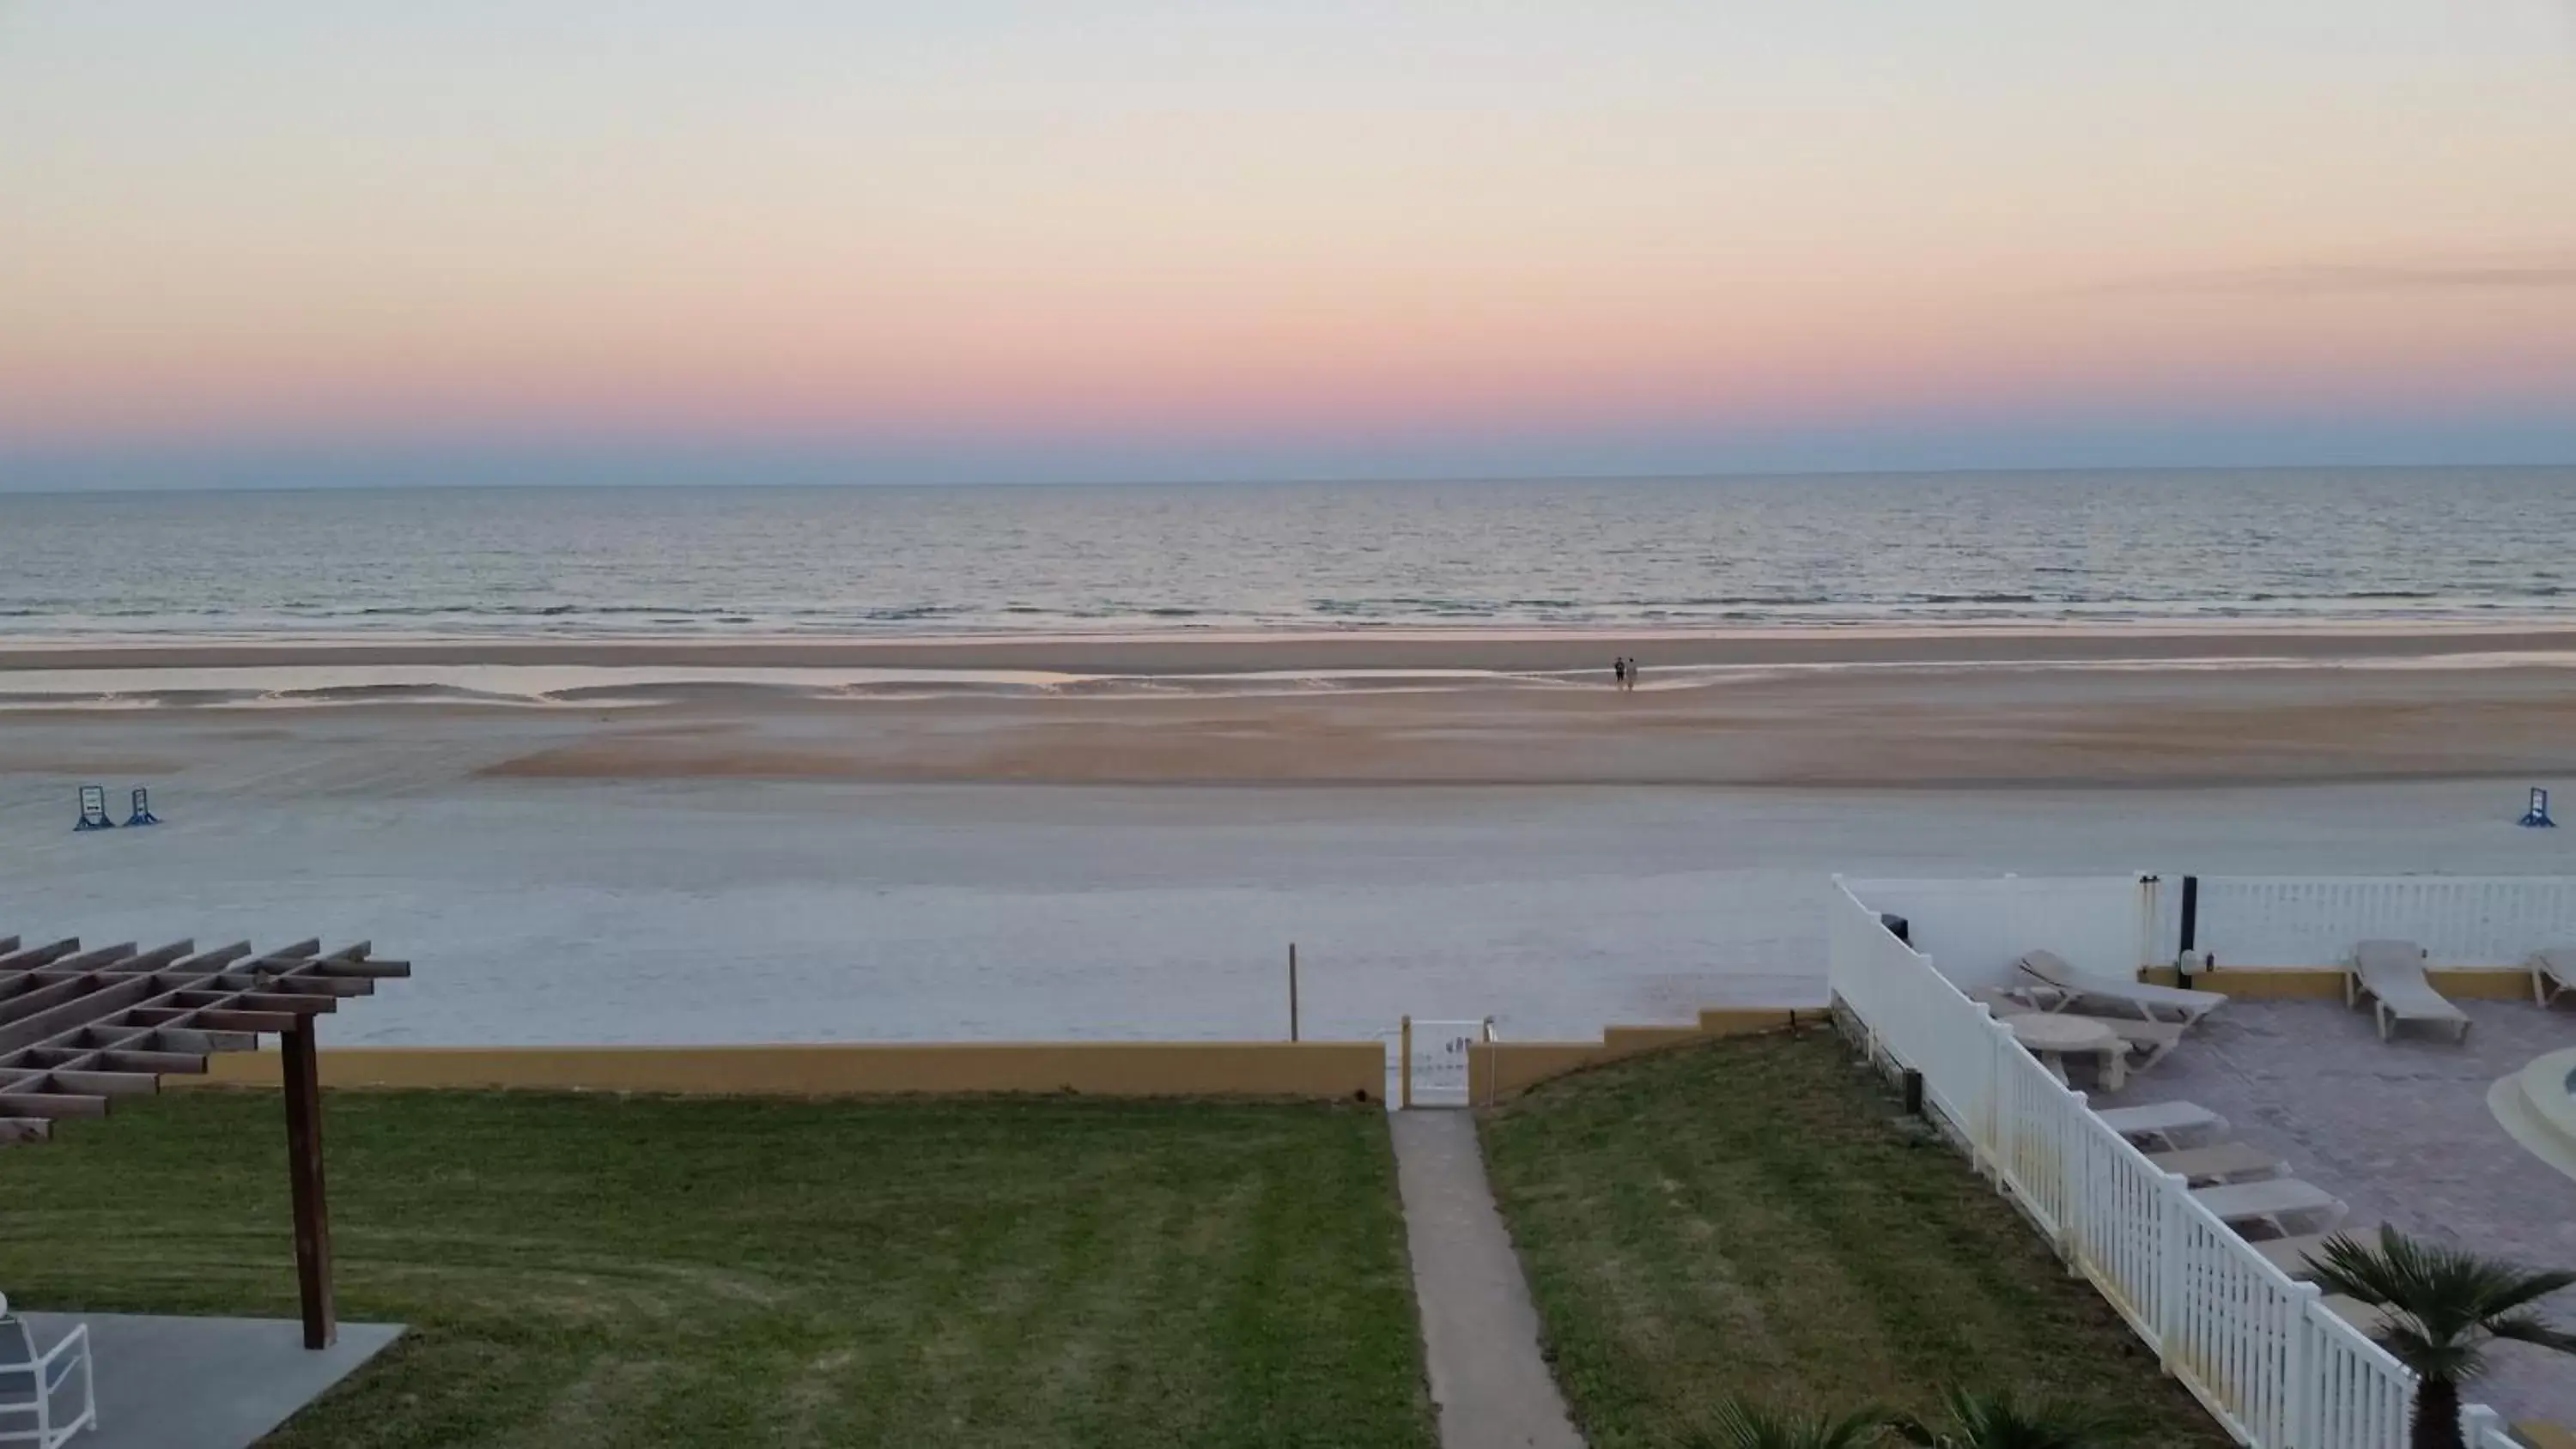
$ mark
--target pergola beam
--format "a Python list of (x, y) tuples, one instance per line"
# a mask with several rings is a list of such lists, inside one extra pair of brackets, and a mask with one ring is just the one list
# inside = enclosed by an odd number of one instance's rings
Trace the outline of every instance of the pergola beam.
[(159, 1076), (146, 1072), (76, 1069), (57, 1069), (47, 1075), (56, 1091), (80, 1095), (106, 1097), (153, 1094), (159, 1090)]
[(14, 1117), (51, 1119), (104, 1117), (107, 1113), (107, 1102), (104, 1096), (56, 1092), (0, 1091), (0, 1113)]
[(204, 1072), (211, 1053), (254, 1049), (263, 1033), (280, 1037), (300, 1299), (306, 1347), (321, 1349), (336, 1339), (315, 1033), (317, 1016), (336, 1012), (342, 1000), (371, 995), (377, 980), (409, 976), (408, 962), (372, 960), (366, 941), (324, 955), (318, 938), (260, 955), (245, 941), (195, 955), (191, 940), (140, 952), (132, 942), (83, 951), (76, 937), (26, 949), (15, 936), (0, 937), (0, 1144), (47, 1140), (56, 1119), (106, 1116), (112, 1098), (156, 1091), (164, 1074)]

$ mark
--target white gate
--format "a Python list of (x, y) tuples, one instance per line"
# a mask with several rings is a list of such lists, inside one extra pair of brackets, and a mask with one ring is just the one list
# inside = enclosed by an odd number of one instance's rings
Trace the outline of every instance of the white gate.
[(1476, 1020), (1432, 1020), (1407, 1017), (1393, 1035), (1388, 1056), (1387, 1100), (1392, 1108), (1435, 1107), (1466, 1107), (1472, 1105), (1470, 1059), (1473, 1046), (1495, 1040), (1492, 1017)]

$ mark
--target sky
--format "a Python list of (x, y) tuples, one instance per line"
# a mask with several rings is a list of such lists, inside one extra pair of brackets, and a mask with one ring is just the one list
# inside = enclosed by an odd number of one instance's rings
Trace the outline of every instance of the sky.
[(576, 0), (0, 0), (0, 488), (495, 481), (1010, 481), (2270, 464), (2576, 463), (2576, 0), (2159, 0), (1785, 0), (1775, 3), (949, 0), (931, 6)]

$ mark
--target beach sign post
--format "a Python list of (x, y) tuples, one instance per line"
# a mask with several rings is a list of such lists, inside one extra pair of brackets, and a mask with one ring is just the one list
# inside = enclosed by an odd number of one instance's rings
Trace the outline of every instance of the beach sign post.
[(108, 813), (104, 788), (96, 785), (82, 785), (78, 791), (80, 814), (75, 831), (88, 831), (114, 828), (115, 823)]
[(131, 827), (156, 825), (160, 822), (150, 809), (148, 789), (137, 785), (131, 791), (131, 813), (124, 825)]
[(2527, 812), (2517, 823), (2526, 828), (2554, 828), (2555, 824), (2549, 813), (2549, 790), (2541, 787), (2532, 787), (2529, 792)]

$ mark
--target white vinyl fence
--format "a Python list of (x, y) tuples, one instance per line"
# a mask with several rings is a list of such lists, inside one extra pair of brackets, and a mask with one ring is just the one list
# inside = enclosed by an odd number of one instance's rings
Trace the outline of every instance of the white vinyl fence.
[[(2560, 876), (2319, 878), (2200, 877), (2195, 947), (2213, 955), (2222, 967), (2339, 966), (2359, 940), (2388, 938), (2413, 941), (2427, 950), (2434, 965), (2519, 966), (2537, 949), (2576, 944), (2576, 879)], [(2158, 902), (2157, 949), (2147, 959), (2169, 963), (2179, 947), (2179, 877), (2165, 877)]]
[(2462, 1418), (2463, 1437), (2467, 1449), (2527, 1449), (2523, 1442), (2511, 1434), (2498, 1413), (2484, 1406), (2472, 1405), (2464, 1408)]
[(1964, 1141), (1974, 1161), (2039, 1226), (2236, 1438), (2255, 1449), (2403, 1449), (2407, 1441), (2415, 1381), (2394, 1358), (2319, 1304), (2319, 1289), (2290, 1280), (2187, 1194), (2184, 1179), (2163, 1173), (2094, 1114), (2082, 1094), (2060, 1084), (1979, 1003), (1971, 1002), (1932, 963), (1880, 927), (1876, 909), (1838, 880), (1828, 928), (1831, 992), (1868, 1033), (1872, 1049), (1922, 1074), (1927, 1102)]
[(1849, 889), (1876, 912), (1892, 912), (1907, 919), (1912, 944), (1943, 961), (1943, 974), (1963, 991), (2020, 980), (2014, 962), (2033, 949), (2048, 949), (2084, 971), (2126, 976), (2156, 957), (2146, 929), (2155, 888), (2150, 878), (2130, 875), (2086, 877), (1999, 877), (1982, 879), (1874, 880), (1848, 882)]

